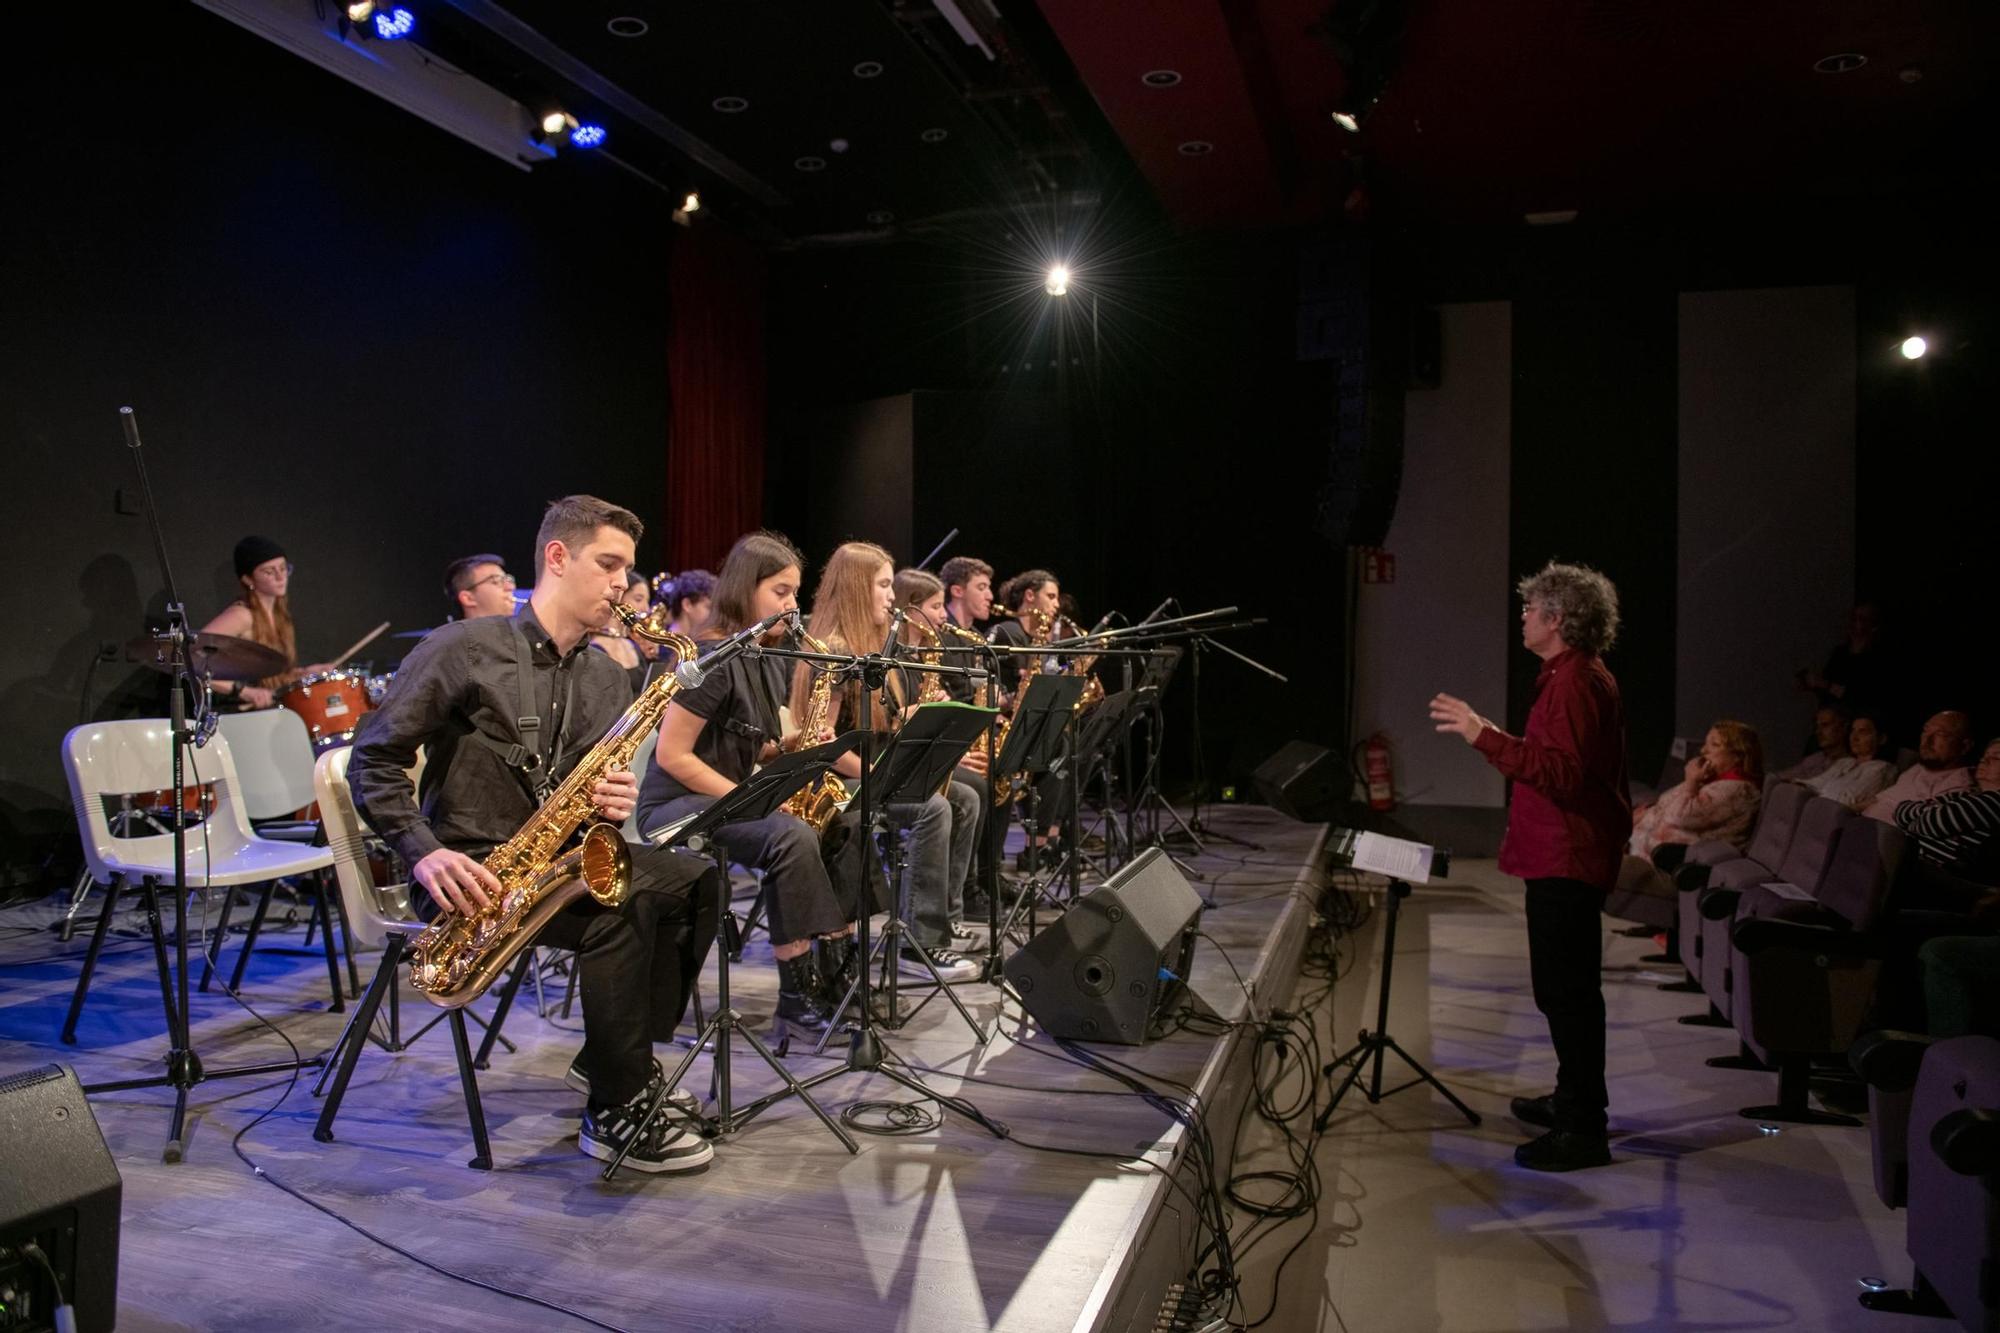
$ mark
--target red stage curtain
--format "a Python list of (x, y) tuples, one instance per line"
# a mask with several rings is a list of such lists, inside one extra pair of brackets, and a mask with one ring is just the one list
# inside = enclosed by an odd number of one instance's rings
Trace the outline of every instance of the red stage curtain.
[(717, 228), (698, 226), (676, 237), (670, 265), (670, 320), (668, 370), (670, 404), (664, 550), (669, 569), (716, 568), (737, 536), (761, 525), (763, 511), (766, 371), (764, 337), (765, 260), (754, 246)]

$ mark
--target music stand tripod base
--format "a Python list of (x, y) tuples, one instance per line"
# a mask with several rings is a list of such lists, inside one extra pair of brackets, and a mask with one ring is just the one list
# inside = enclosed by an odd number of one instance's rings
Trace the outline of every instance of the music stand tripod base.
[[(1412, 892), (1410, 884), (1393, 878), (1388, 885), (1388, 914), (1384, 932), (1381, 979), (1379, 985), (1376, 1029), (1362, 1032), (1356, 1045), (1322, 1067), (1323, 1076), (1351, 1062), (1351, 1068), (1314, 1124), (1315, 1132), (1324, 1132), (1344, 1095), (1359, 1084), (1363, 1070), (1373, 1062), (1369, 1086), (1361, 1088), (1369, 1104), (1378, 1104), (1393, 1094), (1426, 1083), (1454, 1106), (1476, 1128), (1482, 1118), (1421, 1063), (1403, 1049), (1387, 1031), (1395, 942), (1401, 901)], [(1384, 1091), (1382, 1086), (1384, 1057), (1390, 1051), (1400, 1058), (1418, 1077)]]

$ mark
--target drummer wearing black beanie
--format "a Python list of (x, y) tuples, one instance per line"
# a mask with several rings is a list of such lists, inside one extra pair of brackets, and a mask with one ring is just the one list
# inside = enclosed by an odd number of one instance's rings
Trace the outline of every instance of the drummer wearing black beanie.
[(255, 682), (215, 683), (218, 694), (239, 700), (242, 706), (254, 708), (272, 707), (276, 691), (302, 675), (326, 670), (324, 663), (298, 669), (295, 628), (289, 609), (287, 592), (292, 566), (282, 546), (267, 537), (251, 535), (240, 540), (234, 549), (233, 564), (243, 594), (202, 627), (202, 632), (246, 638), (284, 653), (287, 670)]

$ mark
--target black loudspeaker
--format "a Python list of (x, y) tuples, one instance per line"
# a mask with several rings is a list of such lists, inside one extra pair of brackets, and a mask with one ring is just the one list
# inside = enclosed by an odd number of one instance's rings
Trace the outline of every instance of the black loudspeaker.
[(1059, 918), (1006, 961), (1002, 969), (1032, 1018), (1049, 1034), (1060, 1039), (1144, 1044), (1151, 1022), (1185, 982), (1201, 909), (1201, 899), (1164, 852), (1156, 848), (1146, 851), (1099, 888), (1081, 897)]
[(1346, 762), (1337, 753), (1305, 741), (1292, 741), (1279, 750), (1254, 771), (1251, 784), (1261, 800), (1270, 807), (1303, 822), (1315, 823), (1328, 822), (1352, 800), (1354, 778)]
[(51, 1064), (0, 1078), (0, 1289), (12, 1288), (17, 1294), (0, 1320), (7, 1329), (43, 1329), (55, 1326), (46, 1272), (19, 1247), (36, 1242), (52, 1265), (80, 1333), (114, 1328), (122, 1182), (73, 1070)]

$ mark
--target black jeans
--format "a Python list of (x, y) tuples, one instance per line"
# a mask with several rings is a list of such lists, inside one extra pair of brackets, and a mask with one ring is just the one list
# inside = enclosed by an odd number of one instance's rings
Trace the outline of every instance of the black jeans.
[[(782, 945), (840, 932), (856, 918), (856, 900), (832, 882), (823, 859), (820, 836), (802, 819), (781, 811), (760, 820), (726, 824), (716, 831), (715, 838), (731, 861), (765, 871), (766, 918), (772, 943)], [(692, 813), (707, 809), (718, 798), (690, 793), (639, 810), (640, 828), (652, 831)]]
[(1606, 1015), (1601, 976), (1602, 958), (1601, 910), (1606, 896), (1600, 888), (1576, 880), (1549, 878), (1526, 880), (1529, 957), (1534, 1000), (1547, 1021), (1559, 1066), (1552, 1107), (1556, 1129), (1601, 1135), (1607, 1127), (1606, 1050)]
[[(613, 910), (585, 895), (551, 919), (534, 942), (576, 952), (585, 1031), (581, 1065), (590, 1080), (593, 1102), (624, 1103), (643, 1092), (652, 1074), (653, 1043), (671, 1041), (718, 929), (715, 872), (712, 863), (686, 854), (627, 843), (632, 859), (632, 881), (625, 902)], [(427, 920), (438, 910), (421, 888), (411, 897)]]

